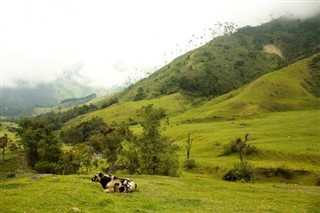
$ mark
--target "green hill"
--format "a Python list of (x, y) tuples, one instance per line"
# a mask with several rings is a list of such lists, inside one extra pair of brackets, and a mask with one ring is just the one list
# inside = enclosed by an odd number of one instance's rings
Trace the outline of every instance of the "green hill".
[[(318, 153), (320, 149), (318, 141), (320, 137), (319, 125), (320, 119), (320, 99), (315, 92), (316, 82), (320, 79), (316, 77), (320, 70), (316, 68), (319, 62), (320, 54), (316, 54), (282, 69), (267, 74), (244, 86), (239, 89), (208, 101), (204, 99), (191, 97), (181, 93), (177, 93), (148, 100), (121, 102), (100, 110), (79, 116), (65, 124), (64, 129), (74, 126), (97, 116), (101, 117), (108, 123), (124, 121), (130, 123), (137, 120), (136, 112), (141, 106), (150, 104), (167, 109), (167, 115), (170, 122), (164, 120), (162, 124), (163, 133), (173, 140), (181, 147), (180, 154), (181, 164), (183, 160), (186, 135), (191, 132), (194, 142), (192, 150), (192, 158), (196, 159), (199, 173), (213, 173), (220, 176), (238, 160), (236, 156), (218, 157), (224, 146), (236, 137), (241, 137), (248, 131), (251, 136), (250, 144), (256, 146), (260, 150), (258, 155), (249, 156), (250, 161), (256, 166), (264, 169), (269, 168), (276, 169), (284, 165), (288, 169), (294, 171), (304, 169), (313, 174), (305, 177), (298, 177), (293, 181), (313, 182), (318, 170), (315, 166), (320, 160)], [(138, 134), (141, 130), (140, 125), (130, 127)]]
[(314, 70), (310, 65), (315, 61), (319, 61), (320, 57), (320, 53), (315, 55), (300, 61), (280, 70), (269, 73), (261, 77), (249, 84), (237, 90), (211, 100), (202, 105), (201, 107), (190, 110), (176, 118), (175, 120), (186, 121), (222, 120), (231, 120), (241, 118), (248, 118), (258, 116), (266, 112), (289, 111), (312, 109), (320, 109), (320, 99), (315, 92), (316, 85), (320, 78), (316, 76), (320, 71), (320, 69)]
[(171, 121), (177, 123), (222, 120), (230, 120), (257, 117), (269, 112), (320, 109), (320, 98), (316, 96), (317, 82), (320, 78), (315, 76), (319, 73), (319, 69), (314, 70), (310, 65), (320, 57), (320, 53), (305, 59), (297, 62), (280, 70), (266, 74), (249, 84), (227, 94), (220, 96), (209, 101), (205, 101), (205, 99), (192, 97), (182, 93), (177, 93), (148, 100), (120, 102), (106, 108), (86, 114), (68, 122), (68, 125), (81, 122), (92, 118), (96, 116), (102, 117), (108, 123), (112, 122), (131, 121), (136, 119), (136, 110), (144, 105), (151, 104), (167, 109), (167, 114)]
[(286, 18), (284, 17), (256, 27), (245, 27), (230, 35), (221, 36), (214, 39), (203, 46), (187, 53), (179, 57), (153, 74), (128, 88), (120, 97), (124, 100), (135, 100), (148, 99), (178, 92), (182, 92), (194, 96), (200, 96), (213, 97), (227, 93), (240, 87), (250, 82), (263, 74), (282, 68), (296, 61), (318, 52), (320, 47), (320, 15), (304, 20)]
[[(93, 99), (90, 103), (105, 103), (105, 108), (94, 106), (90, 113), (77, 113), (81, 108), (65, 114), (61, 112), (44, 115), (53, 124), (57, 118), (63, 127), (55, 132), (56, 137), (60, 132), (98, 116), (109, 124), (113, 122), (127, 122), (134, 135), (141, 135), (142, 129), (137, 123), (136, 111), (141, 107), (149, 104), (166, 109), (167, 118), (161, 121), (161, 134), (179, 146), (178, 154), (180, 166), (179, 171), (180, 177), (166, 177), (143, 175), (129, 175), (138, 185), (137, 192), (126, 194), (104, 194), (100, 185), (89, 181), (92, 174), (109, 166), (103, 158), (98, 160), (99, 166), (87, 175), (49, 175), (39, 178), (29, 179), (34, 174), (26, 168), (26, 161), (23, 151), (17, 154), (7, 151), (5, 160), (0, 162), (0, 194), (1, 212), (102, 212), (106, 211), (117, 212), (294, 212), (318, 212), (320, 207), (319, 197), (320, 173), (320, 142), (320, 53), (312, 54), (319, 49), (319, 32), (319, 20), (320, 16), (306, 20), (297, 20), (279, 19), (261, 26), (243, 28), (234, 34), (217, 38), (200, 48), (180, 57), (148, 78), (141, 81), (129, 88), (113, 102), (104, 102), (101, 98)], [(253, 153), (244, 153), (244, 160), (252, 165), (255, 176), (254, 183), (231, 182), (221, 181), (222, 177), (239, 162), (239, 154), (221, 155), (230, 141), (249, 133), (247, 144), (252, 148)], [(195, 162), (194, 169), (186, 169), (183, 165), (186, 159), (186, 140), (189, 132), (192, 140), (190, 156)], [(15, 140), (19, 140), (8, 130), (13, 126), (9, 123), (5, 123), (0, 126), (0, 136), (6, 133)], [(16, 172), (16, 178), (6, 179), (7, 172)], [(120, 177), (128, 176), (127, 171), (119, 171), (115, 174)], [(124, 154), (119, 155), (119, 164)], [(64, 150), (71, 150), (65, 144)], [(62, 122), (63, 117), (69, 117)]]

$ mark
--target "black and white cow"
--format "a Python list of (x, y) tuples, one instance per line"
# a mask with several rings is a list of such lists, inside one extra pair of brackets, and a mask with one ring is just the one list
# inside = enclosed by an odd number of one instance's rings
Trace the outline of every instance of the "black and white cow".
[(132, 192), (137, 188), (137, 184), (133, 181), (128, 178), (118, 178), (112, 175), (106, 175), (101, 172), (98, 172), (91, 180), (94, 182), (100, 182), (103, 188), (104, 192)]

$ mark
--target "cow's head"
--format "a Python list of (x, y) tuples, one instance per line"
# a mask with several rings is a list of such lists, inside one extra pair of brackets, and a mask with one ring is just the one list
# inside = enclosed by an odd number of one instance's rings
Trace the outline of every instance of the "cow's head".
[(95, 174), (94, 178), (93, 176), (91, 180), (94, 182), (101, 182), (101, 180), (103, 177), (107, 177), (101, 172), (100, 172), (96, 174)]

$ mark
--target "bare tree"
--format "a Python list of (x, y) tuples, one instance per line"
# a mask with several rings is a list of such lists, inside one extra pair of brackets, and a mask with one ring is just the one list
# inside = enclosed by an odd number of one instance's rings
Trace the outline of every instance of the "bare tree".
[(188, 160), (190, 156), (190, 152), (192, 144), (192, 140), (190, 136), (190, 132), (189, 131), (188, 136), (186, 142), (187, 157)]
[(241, 138), (237, 138), (235, 142), (236, 143), (239, 154), (240, 160), (242, 163), (243, 159), (243, 148), (247, 147), (246, 146), (245, 142), (242, 141)]

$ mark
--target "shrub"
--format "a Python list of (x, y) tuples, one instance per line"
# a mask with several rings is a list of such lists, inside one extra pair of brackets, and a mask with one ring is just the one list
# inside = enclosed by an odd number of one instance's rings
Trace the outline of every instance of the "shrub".
[(190, 170), (196, 168), (196, 163), (194, 159), (188, 159), (184, 161), (183, 167), (186, 169)]
[(244, 152), (245, 155), (251, 155), (259, 153), (259, 151), (257, 147), (253, 145), (249, 145), (245, 147)]
[(318, 186), (320, 186), (320, 174), (316, 179), (315, 185)]
[(276, 177), (277, 176), (280, 175), (287, 179), (292, 179), (293, 175), (293, 174), (292, 170), (285, 168), (285, 166), (281, 166), (277, 168), (275, 172)]
[(58, 164), (53, 162), (44, 161), (41, 161), (37, 162), (34, 168), (38, 173), (45, 173), (56, 174), (58, 169)]
[(234, 164), (234, 168), (228, 172), (223, 176), (223, 180), (232, 181), (246, 181), (244, 182), (253, 181), (254, 179), (254, 175), (252, 166), (246, 161), (242, 161), (242, 162)]
[(223, 150), (221, 154), (218, 156), (225, 156), (230, 155), (239, 151), (238, 150), (236, 143), (233, 141), (231, 141), (231, 142), (225, 145), (224, 144)]
[[(231, 141), (231, 142), (225, 145), (224, 144), (223, 151), (218, 155), (220, 156), (224, 156), (231, 155), (231, 154), (239, 152), (239, 149), (235, 141)], [(252, 145), (248, 144), (250, 145), (245, 145), (245, 147), (243, 149), (243, 153), (246, 155), (250, 155), (255, 154), (259, 152), (258, 148), (256, 146)]]

